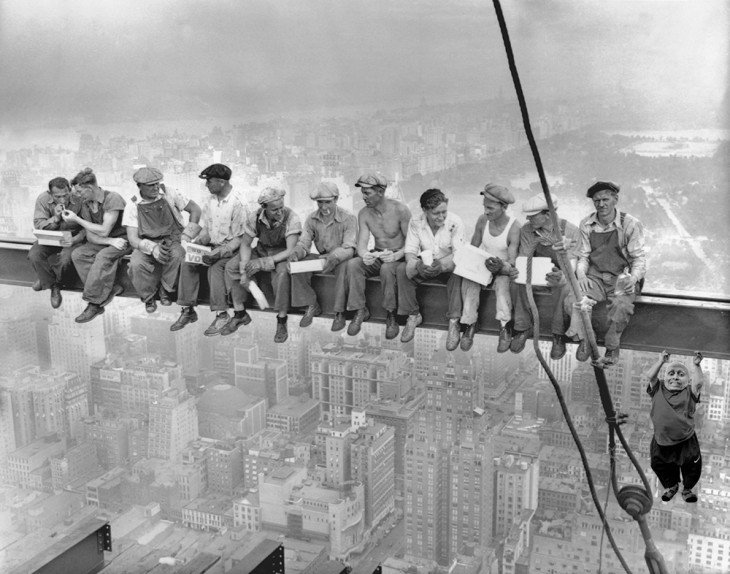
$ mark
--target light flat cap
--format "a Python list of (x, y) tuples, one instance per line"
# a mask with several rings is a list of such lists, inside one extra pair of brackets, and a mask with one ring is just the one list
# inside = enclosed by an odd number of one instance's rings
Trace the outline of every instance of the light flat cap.
[(513, 204), (515, 200), (514, 196), (508, 188), (504, 186), (492, 183), (487, 183), (484, 187), (484, 189), (479, 193), (486, 198), (494, 201), (506, 204)]
[(386, 179), (380, 174), (369, 173), (364, 175), (360, 176), (354, 186), (362, 188), (381, 187), (386, 188), (388, 184)]
[(314, 190), (310, 192), (310, 198), (313, 200), (327, 200), (337, 198), (339, 197), (339, 190), (337, 185), (332, 182), (320, 182)]
[[(523, 203), (522, 212), (527, 216), (535, 215), (543, 211), (549, 210), (546, 199), (543, 193), (540, 193), (530, 198)], [(558, 201), (557, 197), (551, 195), (553, 205), (557, 210)]]
[(147, 185), (157, 183), (163, 180), (163, 175), (161, 171), (156, 168), (150, 167), (142, 167), (133, 173), (133, 179), (136, 183)]
[(286, 191), (278, 188), (268, 187), (261, 191), (257, 201), (261, 205), (262, 205), (278, 200), (282, 198), (286, 195)]

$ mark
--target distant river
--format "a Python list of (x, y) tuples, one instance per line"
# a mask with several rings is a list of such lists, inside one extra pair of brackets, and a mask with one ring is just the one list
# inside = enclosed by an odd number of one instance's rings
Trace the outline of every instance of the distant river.
[(639, 130), (635, 131), (629, 130), (603, 130), (603, 132), (609, 135), (621, 135), (629, 137), (643, 137), (655, 139), (700, 139), (709, 141), (730, 140), (730, 129), (715, 129), (709, 128), (707, 129), (683, 130)]

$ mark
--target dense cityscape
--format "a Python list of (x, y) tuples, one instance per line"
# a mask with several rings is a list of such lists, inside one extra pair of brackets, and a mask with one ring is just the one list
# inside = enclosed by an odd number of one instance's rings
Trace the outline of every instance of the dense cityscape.
[[(84, 302), (69, 292), (61, 309), (51, 310), (44, 295), (5, 285), (0, 292), (0, 473), (0, 565), (11, 570), (34, 549), (88, 517), (109, 519), (115, 543), (104, 572), (148, 572), (164, 557), (180, 565), (202, 551), (221, 556), (224, 569), (233, 567), (264, 539), (284, 540), (287, 572), (315, 573), (327, 559), (350, 564), (356, 574), (370, 573), (381, 563), (385, 572), (542, 573), (624, 571), (603, 535), (602, 524), (589, 497), (586, 475), (553, 391), (533, 352), (496, 354), (496, 338), (480, 334), (471, 352), (444, 352), (444, 331), (420, 328), (411, 344), (385, 340), (382, 324), (366, 324), (356, 338), (331, 332), (325, 318), (302, 330), (293, 324), (286, 344), (273, 344), (274, 316), (253, 311), (254, 323), (229, 337), (204, 338), (201, 327), (170, 333), (176, 307), (148, 315), (139, 301), (118, 298), (99, 322), (75, 324)], [(165, 183), (197, 201), (205, 192), (196, 175), (212, 161), (232, 166), (234, 191), (252, 204), (262, 188), (273, 183), (287, 190), (286, 203), (302, 215), (314, 209), (308, 194), (322, 179), (338, 183), (343, 207), (356, 211), (363, 205), (353, 183), (361, 172), (378, 171), (389, 179), (388, 193), (416, 208), (418, 195), (428, 187), (440, 187), (471, 231), (481, 207), (477, 190), (488, 180), (507, 184), (518, 198), (513, 211), (540, 188), (514, 106), (499, 98), (485, 102), (416, 106), (355, 117), (314, 120), (275, 120), (163, 133), (101, 137), (91, 128), (78, 130), (78, 145), (5, 149), (0, 156), (0, 235), (30, 238), (33, 200), (51, 178), (92, 165), (103, 188), (118, 191), (128, 200), (135, 191), (132, 171), (147, 164), (163, 170)], [(638, 217), (646, 227), (650, 251), (645, 291), (728, 292), (727, 212), (728, 136), (724, 131), (636, 133), (606, 121), (627, 104), (589, 115), (581, 106), (543, 102), (533, 120), (561, 215), (576, 223), (591, 209), (584, 190), (597, 177), (612, 177), (622, 185), (620, 208)], [(674, 573), (730, 571), (730, 438), (730, 366), (708, 358), (702, 363), (706, 379), (697, 427), (705, 461), (698, 505), (656, 500), (648, 518), (656, 542)], [(589, 457), (591, 473), (618, 543), (630, 565), (641, 572), (645, 554), (639, 530), (610, 495), (607, 431), (590, 364), (576, 362), (571, 344), (566, 358), (551, 363)], [(644, 373), (656, 356), (631, 350), (606, 374), (615, 404), (628, 418), (623, 431), (656, 491), (661, 487), (647, 465), (652, 434)], [(618, 475), (622, 485), (640, 482), (620, 448)], [(695, 204), (718, 209), (687, 209)]]

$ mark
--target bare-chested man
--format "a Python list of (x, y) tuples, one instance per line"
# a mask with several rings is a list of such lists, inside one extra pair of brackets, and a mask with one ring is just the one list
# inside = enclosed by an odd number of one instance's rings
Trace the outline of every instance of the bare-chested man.
[[(366, 306), (365, 290), (367, 278), (379, 274), (382, 288), (382, 306), (387, 311), (386, 326), (386, 339), (393, 339), (398, 336), (399, 328), (396, 320), (397, 300), (396, 273), (399, 262), (404, 259), (406, 237), (411, 214), (407, 206), (400, 202), (385, 197), (387, 182), (381, 175), (367, 174), (360, 177), (355, 185), (360, 188), (366, 206), (358, 213), (358, 222), (359, 226), (357, 248), (357, 256), (348, 262), (348, 296), (347, 309), (356, 313), (347, 330), (348, 335), (354, 336), (359, 333), (363, 321), (368, 320), (370, 313)], [(373, 250), (367, 249), (371, 233), (375, 241)]]

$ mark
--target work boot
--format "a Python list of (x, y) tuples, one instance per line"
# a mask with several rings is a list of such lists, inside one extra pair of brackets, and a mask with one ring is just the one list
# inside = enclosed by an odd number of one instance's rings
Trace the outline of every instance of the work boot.
[(121, 295), (124, 291), (124, 287), (115, 283), (109, 295), (105, 301), (101, 303), (101, 306), (104, 307), (108, 305), (115, 297)]
[(416, 328), (422, 323), (422, 317), (420, 313), (416, 313), (418, 314), (408, 316), (407, 322), (402, 333), (401, 338), (401, 342), (406, 343), (411, 341), (414, 337)]
[(449, 322), (448, 331), (446, 341), (446, 348), (448, 351), (452, 351), (456, 349), (459, 345), (461, 336), (459, 319), (450, 319)]
[(503, 353), (510, 349), (510, 345), (512, 341), (513, 334), (510, 327), (506, 325), (502, 327), (502, 328), (499, 334), (497, 353)]
[(196, 312), (193, 307), (184, 307), (181, 312), (180, 316), (170, 327), (170, 331), (177, 331), (181, 329), (187, 325), (187, 324), (196, 322), (198, 320), (198, 316)]
[(157, 309), (157, 304), (154, 298), (154, 296), (151, 296), (150, 298), (145, 301), (145, 308), (146, 312), (150, 314), (154, 313)]
[[(689, 489), (684, 488), (682, 492), (682, 497), (685, 502), (690, 503), (696, 503), (698, 499), (697, 495), (690, 489)], [(677, 486), (674, 488), (678, 488), (678, 484)]]
[(527, 330), (522, 331), (518, 331), (513, 333), (511, 342), (509, 347), (511, 352), (517, 354), (521, 352), (525, 347), (527, 338), (529, 334)]
[(52, 308), (56, 309), (60, 307), (62, 303), (62, 298), (61, 289), (59, 285), (55, 284), (51, 287), (51, 292), (50, 299)]
[(302, 327), (309, 327), (312, 323), (315, 316), (321, 315), (322, 311), (320, 305), (316, 303), (308, 306), (306, 311), (301, 320), (299, 326)]
[(249, 324), (252, 320), (249, 314), (245, 311), (240, 312), (236, 311), (234, 314), (223, 327), (220, 332), (221, 336), (226, 336), (231, 334), (235, 332), (240, 326), (244, 326)]
[(606, 351), (603, 360), (603, 364), (606, 366), (613, 365), (617, 363), (619, 359), (619, 347), (614, 349), (606, 349)]
[(228, 321), (229, 317), (227, 312), (219, 312), (214, 320), (204, 332), (204, 336), (215, 336), (219, 334)]
[(340, 331), (345, 327), (346, 323), (346, 318), (344, 312), (336, 312), (331, 328), (331, 331), (336, 332)]
[(399, 328), (396, 318), (396, 313), (392, 311), (387, 311), (386, 322), (386, 327), (385, 336), (388, 341), (394, 339), (398, 336)]
[(357, 310), (355, 315), (347, 329), (347, 335), (353, 336), (357, 335), (360, 331), (362, 323), (370, 318), (370, 313), (366, 306), (362, 308)]
[(460, 347), (462, 351), (468, 351), (472, 348), (474, 336), (478, 330), (478, 325), (476, 322), (467, 326), (466, 330), (461, 339), (460, 343)]
[(274, 339), (274, 343), (284, 343), (288, 338), (288, 331), (287, 327), (286, 318), (282, 321), (277, 317), (277, 327)]
[(170, 295), (165, 288), (161, 285), (158, 290), (160, 303), (163, 306), (171, 306), (172, 302)]
[(660, 498), (665, 502), (669, 501), (675, 496), (679, 489), (679, 483), (678, 483), (672, 487), (665, 489)]
[(103, 306), (93, 303), (89, 303), (84, 311), (80, 315), (75, 318), (75, 322), (80, 323), (85, 323), (90, 321), (99, 315), (103, 314), (105, 310)]
[(38, 278), (32, 285), (31, 287), (33, 291), (41, 291), (42, 289), (41, 281)]
[(576, 358), (578, 361), (585, 362), (590, 358), (591, 354), (589, 345), (586, 339), (582, 339), (579, 343), (576, 353)]
[(562, 335), (553, 335), (553, 341), (550, 356), (551, 360), (560, 360), (566, 353), (566, 345)]

